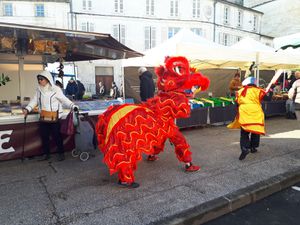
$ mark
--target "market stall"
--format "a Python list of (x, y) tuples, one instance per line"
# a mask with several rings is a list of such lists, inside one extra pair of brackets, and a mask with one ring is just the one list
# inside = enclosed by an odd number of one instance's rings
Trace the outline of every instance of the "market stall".
[[(218, 98), (201, 98), (197, 100), (190, 100), (192, 110), (191, 111), (191, 116), (188, 118), (177, 119), (176, 124), (181, 128), (186, 128), (207, 125), (215, 124), (219, 125), (226, 124), (234, 120), (237, 112), (237, 106), (233, 98), (220, 97)], [(276, 97), (271, 101), (262, 101), (262, 108), (265, 114), (265, 117), (278, 116), (282, 116), (286, 115), (286, 97)]]
[[(114, 39), (108, 34), (90, 33), (41, 27), (37, 27), (14, 24), (0, 23), (0, 77), (3, 73), (4, 81), (0, 87), (0, 161), (5, 160), (19, 158), (22, 156), (24, 149), (24, 156), (28, 157), (40, 154), (41, 141), (38, 132), (38, 114), (29, 115), (26, 122), (22, 114), (22, 107), (27, 104), (34, 92), (36, 87), (36, 75), (39, 71), (43, 70), (46, 63), (51, 63), (57, 61), (72, 61), (102, 59), (120, 59), (141, 56), (141, 54), (130, 49), (120, 43)], [(70, 150), (74, 147), (73, 136), (64, 137), (64, 143), (66, 150)], [(92, 116), (95, 116), (101, 112), (101, 108), (97, 105), (86, 112)], [(107, 103), (103, 105), (115, 104), (115, 102)]]

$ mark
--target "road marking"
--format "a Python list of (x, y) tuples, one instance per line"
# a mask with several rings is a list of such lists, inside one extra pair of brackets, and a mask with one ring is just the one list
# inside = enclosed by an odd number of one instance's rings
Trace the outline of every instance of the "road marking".
[(300, 191), (300, 187), (296, 186), (292, 186), (292, 190), (293, 189), (297, 191)]
[(294, 131), (290, 131), (279, 133), (271, 134), (266, 136), (265, 138), (283, 138), (298, 139), (300, 138), (300, 130), (292, 130)]

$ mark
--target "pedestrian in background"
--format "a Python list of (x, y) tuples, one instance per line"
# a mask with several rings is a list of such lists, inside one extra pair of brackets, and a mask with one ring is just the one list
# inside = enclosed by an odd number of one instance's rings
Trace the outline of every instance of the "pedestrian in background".
[(100, 97), (104, 97), (105, 93), (105, 86), (104, 85), (100, 80), (99, 85), (99, 93)]
[(148, 98), (150, 98), (154, 97), (155, 87), (155, 85), (153, 79), (153, 74), (149, 71), (148, 71), (146, 67), (140, 67), (138, 70), (140, 82), (140, 93), (141, 101), (147, 101)]
[(73, 77), (68, 81), (67, 87), (66, 85), (65, 95), (72, 98), (73, 99), (77, 98), (76, 97), (76, 95), (78, 91), (78, 87)]
[(238, 91), (237, 90), (236, 101), (238, 106), (238, 110), (237, 115), (234, 121), (226, 127), (233, 129), (236, 128), (240, 128), (240, 143), (241, 153), (239, 159), (243, 161), (249, 152), (256, 153), (260, 143), (260, 135), (265, 135), (265, 131), (264, 114), (261, 104), (261, 102), (266, 93), (264, 90), (256, 86), (256, 78), (252, 77), (247, 77), (242, 83), (243, 87)]
[(296, 71), (298, 72), (295, 72), (295, 76), (296, 80), (293, 84), (288, 93), (289, 99), (290, 99), (295, 103), (294, 106), (296, 116), (298, 121), (300, 121), (300, 71)]
[(229, 87), (230, 95), (231, 97), (235, 97), (236, 90), (237, 92), (242, 86), (241, 78), (239, 70), (237, 70), (233, 78), (230, 82)]
[(41, 71), (37, 76), (38, 86), (36, 92), (34, 96), (27, 106), (23, 109), (23, 113), (25, 117), (30, 112), (37, 106), (40, 114), (39, 128), (42, 141), (42, 149), (44, 154), (42, 160), (48, 160), (50, 157), (50, 143), (49, 139), (51, 134), (56, 144), (58, 153), (58, 161), (61, 161), (65, 159), (64, 153), (63, 140), (60, 131), (60, 119), (62, 116), (63, 111), (62, 104), (68, 108), (78, 111), (78, 107), (65, 96), (60, 88), (55, 85), (50, 72), (46, 71)]
[(85, 88), (83, 84), (81, 82), (79, 78), (77, 78), (77, 87), (76, 100), (82, 100), (83, 96), (85, 92)]
[[(288, 98), (286, 101), (286, 118), (289, 119), (298, 119), (296, 118), (295, 109), (295, 103), (294, 99), (295, 95), (293, 95), (292, 98)], [(290, 91), (290, 88), (291, 90), (293, 84), (296, 80), (295, 73), (293, 70), (292, 72), (288, 79), (288, 86), (287, 90)]]
[(112, 87), (110, 93), (111, 98), (116, 99), (119, 97), (120, 97), (119, 90), (115, 82), (112, 82)]

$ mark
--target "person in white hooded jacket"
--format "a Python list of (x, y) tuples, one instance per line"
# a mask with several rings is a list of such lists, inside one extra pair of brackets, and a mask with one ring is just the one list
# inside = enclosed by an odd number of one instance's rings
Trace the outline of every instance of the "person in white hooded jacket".
[[(25, 117), (37, 106), (40, 113), (40, 118), (39, 127), (42, 141), (43, 155), (42, 160), (48, 160), (50, 157), (50, 145), (49, 140), (51, 134), (57, 146), (58, 156), (58, 161), (61, 161), (65, 159), (64, 154), (64, 150), (62, 137), (60, 131), (60, 120), (63, 112), (62, 105), (71, 109), (78, 111), (78, 106), (69, 100), (63, 93), (61, 89), (54, 84), (52, 76), (50, 72), (44, 70), (37, 74), (38, 86), (36, 92), (32, 99), (27, 106), (23, 109), (23, 113)], [(43, 113), (51, 114), (53, 120), (41, 119), (48, 117)]]

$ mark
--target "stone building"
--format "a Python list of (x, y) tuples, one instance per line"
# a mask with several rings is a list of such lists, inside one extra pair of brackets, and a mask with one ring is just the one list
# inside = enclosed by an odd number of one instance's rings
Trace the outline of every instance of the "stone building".
[(124, 44), (139, 51), (143, 51), (154, 47), (176, 34), (182, 28), (188, 28), (197, 34), (206, 38), (225, 45), (231, 45), (238, 41), (245, 36), (250, 36), (258, 40), (261, 40), (261, 21), (263, 13), (253, 9), (243, 6), (243, 1), (239, 0), (226, 1), (220, 0), (163, 0), (165, 1), (149, 0), (138, 1), (132, 0), (105, 0), (101, 1), (83, 0), (81, 1), (73, 1), (71, 11), (71, 18), (73, 29), (88, 31), (111, 33), (115, 38)]
[[(45, 1), (23, 0), (2, 0), (0, 3), (0, 21), (4, 22), (19, 23), (48, 27), (65, 28), (90, 32), (109, 33), (120, 42), (133, 49), (142, 52), (157, 46), (176, 34), (182, 28), (188, 28), (198, 35), (221, 44), (230, 46), (245, 37), (250, 37), (268, 44), (272, 44), (272, 37), (263, 34), (261, 23), (264, 14), (255, 8), (246, 7), (243, 0), (135, 0), (49, 0)], [(93, 93), (97, 87), (93, 86), (101, 80), (105, 78), (115, 80), (118, 86), (122, 85), (123, 70), (120, 66), (110, 61), (102, 61), (80, 62), (76, 63), (77, 70), (82, 82), (86, 84)]]
[(60, 28), (67, 29), (71, 26), (69, 24), (70, 20), (69, 18), (70, 6), (70, 0), (49, 0), (45, 1), (25, 0), (0, 0), (0, 22), (13, 23), (28, 25), (34, 25), (38, 26)]
[(289, 35), (300, 32), (300, 0), (272, 0), (274, 1), (266, 0), (244, 0), (245, 7), (246, 6), (264, 13), (261, 23), (262, 31), (263, 34), (275, 37), (286, 36), (284, 35)]

